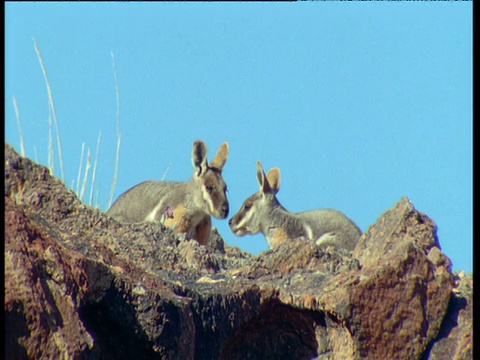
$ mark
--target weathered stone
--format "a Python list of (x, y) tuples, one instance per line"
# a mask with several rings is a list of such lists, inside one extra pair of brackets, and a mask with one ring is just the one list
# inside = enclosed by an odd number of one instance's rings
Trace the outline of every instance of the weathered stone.
[(473, 304), (472, 300), (473, 286), (473, 274), (467, 275), (462, 271), (455, 275), (456, 283), (446, 316), (444, 320), (440, 331), (435, 341), (431, 345), (425, 358), (433, 360), (448, 359), (460, 360), (473, 359), (473, 339), (472, 335), (473, 329)]
[[(62, 357), (76, 358), (92, 349), (94, 340), (86, 330), (78, 314), (78, 305), (84, 300), (85, 292), (89, 286), (88, 280), (91, 276), (95, 278), (95, 292), (104, 290), (101, 285), (109, 285), (108, 272), (99, 268), (100, 264), (86, 264), (90, 261), (84, 257), (62, 248), (25, 215), (24, 211), (9, 198), (5, 198), (6, 211), (5, 216), (5, 319), (6, 357), (11, 359), (18, 358), (58, 358)], [(86, 267), (90, 273), (86, 274)]]
[(352, 255), (321, 249), (303, 239), (290, 242), (256, 257), (226, 245), (217, 231), (213, 231), (211, 246), (206, 248), (155, 223), (121, 225), (101, 212), (87, 207), (44, 167), (20, 156), (6, 143), (5, 151), (5, 322), (7, 358), (18, 359), (29, 358), (162, 359), (380, 359), (395, 358), (408, 359), (472, 358), (472, 278), (458, 275), (455, 289), (449, 258), (441, 252), (434, 222), (414, 209), (406, 197), (384, 214), (362, 237)]

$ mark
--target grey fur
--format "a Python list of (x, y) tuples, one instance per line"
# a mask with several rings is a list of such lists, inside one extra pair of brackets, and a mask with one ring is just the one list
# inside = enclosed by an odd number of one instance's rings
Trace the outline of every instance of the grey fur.
[(191, 238), (198, 240), (203, 246), (207, 244), (211, 229), (211, 216), (221, 219), (227, 218), (229, 211), (229, 205), (226, 193), (227, 188), (222, 176), (222, 169), (228, 158), (228, 144), (224, 143), (220, 148), (210, 166), (207, 161), (208, 152), (205, 144), (201, 141), (196, 141), (193, 146), (192, 157), (192, 163), (194, 167), (194, 173), (192, 179), (187, 182), (169, 182), (147, 181), (135, 186), (121, 195), (106, 213), (118, 221), (126, 223), (133, 223), (147, 221), (161, 222), (170, 227), (175, 228), (177, 232), (184, 232)]
[(322, 247), (332, 246), (339, 249), (353, 250), (361, 235), (361, 231), (356, 224), (342, 213), (332, 209), (326, 209), (316, 210), (299, 213), (291, 213), (282, 206), (276, 197), (280, 187), (280, 172), (278, 168), (271, 169), (266, 177), (262, 165), (258, 161), (257, 166), (257, 178), (260, 185), (260, 191), (248, 198), (238, 213), (230, 219), (229, 224), (232, 231), (238, 236), (261, 233), (265, 236), (271, 248), (277, 247), (281, 242), (301, 237), (314, 241), (318, 245)]

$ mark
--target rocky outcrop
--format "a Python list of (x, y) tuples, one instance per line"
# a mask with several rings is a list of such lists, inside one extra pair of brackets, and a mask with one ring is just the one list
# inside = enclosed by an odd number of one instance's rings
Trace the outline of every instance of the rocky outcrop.
[(472, 278), (463, 274), (453, 276), (449, 259), (441, 252), (434, 221), (419, 213), (406, 197), (384, 214), (362, 237), (352, 255), (339, 254), (333, 249), (323, 250), (301, 239), (255, 257), (225, 244), (219, 234), (214, 231), (211, 247), (207, 248), (177, 235), (157, 224), (121, 225), (101, 212), (87, 207), (44, 167), (20, 156), (6, 143), (5, 148), (5, 320), (6, 358), (137, 359), (472, 359)]
[(472, 340), (473, 308), (472, 296), (473, 288), (473, 278), (472, 274), (466, 276), (464, 272), (459, 272), (455, 277), (456, 282), (448, 310), (439, 333), (435, 341), (431, 343), (427, 352), (425, 358), (433, 360), (448, 359), (460, 360), (461, 359), (473, 359), (473, 338)]

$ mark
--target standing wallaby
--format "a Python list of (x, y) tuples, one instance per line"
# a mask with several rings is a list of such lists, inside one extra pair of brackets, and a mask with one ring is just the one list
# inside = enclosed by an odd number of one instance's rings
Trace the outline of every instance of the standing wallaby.
[(211, 229), (211, 216), (220, 219), (225, 219), (229, 212), (229, 205), (226, 194), (227, 187), (222, 177), (222, 169), (228, 159), (229, 151), (228, 142), (221, 145), (212, 163), (208, 165), (207, 160), (208, 149), (203, 141), (195, 141), (193, 145), (192, 160), (194, 171), (193, 178), (187, 182), (169, 182), (147, 181), (135, 186), (121, 195), (107, 212), (108, 215), (121, 222), (131, 223), (147, 221), (163, 222), (166, 226), (172, 228), (178, 233), (186, 233), (189, 238), (197, 240), (201, 245), (208, 245)]
[(323, 247), (332, 246), (352, 251), (361, 235), (360, 229), (348, 218), (340, 212), (330, 209), (315, 210), (301, 213), (294, 213), (288, 212), (275, 197), (280, 188), (280, 170), (276, 168), (271, 169), (267, 177), (259, 160), (257, 166), (257, 176), (260, 187), (260, 191), (247, 199), (238, 213), (229, 220), (229, 224), (232, 231), (236, 236), (243, 236), (247, 234), (255, 234), (262, 233), (267, 239), (270, 248), (275, 248), (287, 241), (301, 237), (314, 241), (318, 245)]

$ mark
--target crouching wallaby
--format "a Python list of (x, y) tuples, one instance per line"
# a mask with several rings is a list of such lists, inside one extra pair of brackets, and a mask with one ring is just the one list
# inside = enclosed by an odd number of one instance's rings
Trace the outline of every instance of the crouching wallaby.
[(285, 242), (296, 238), (303, 237), (312, 241), (322, 247), (332, 246), (339, 249), (353, 250), (361, 234), (360, 229), (348, 218), (340, 212), (330, 209), (315, 210), (301, 213), (295, 213), (288, 212), (275, 197), (280, 188), (280, 170), (276, 168), (271, 169), (267, 177), (259, 160), (257, 166), (257, 176), (260, 187), (260, 191), (247, 199), (238, 213), (229, 220), (229, 224), (232, 231), (236, 236), (261, 233), (266, 237), (270, 248), (275, 248)]
[(178, 233), (186, 233), (189, 238), (197, 240), (201, 245), (208, 245), (211, 229), (211, 216), (220, 219), (227, 218), (229, 211), (229, 203), (226, 195), (227, 187), (222, 176), (222, 170), (228, 158), (229, 148), (226, 142), (221, 146), (211, 164), (207, 163), (208, 149), (203, 141), (195, 141), (193, 145), (192, 160), (194, 171), (193, 178), (187, 182), (169, 182), (147, 181), (135, 186), (121, 195), (106, 213), (120, 222), (132, 223), (147, 221), (163, 222), (165, 226), (172, 228)]

